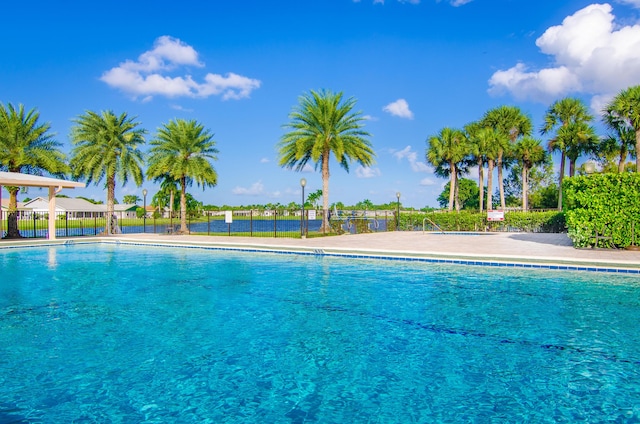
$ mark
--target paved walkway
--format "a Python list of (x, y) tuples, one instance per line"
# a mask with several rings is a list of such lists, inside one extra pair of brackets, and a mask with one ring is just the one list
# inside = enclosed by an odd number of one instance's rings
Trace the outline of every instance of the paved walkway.
[(318, 251), (335, 254), (358, 254), (405, 257), (414, 257), (492, 261), (511, 263), (527, 263), (640, 269), (640, 251), (599, 249), (575, 249), (566, 234), (516, 233), (445, 234), (414, 232), (381, 232), (368, 234), (348, 235), (304, 239), (207, 236), (139, 234), (118, 236), (121, 240), (130, 240), (187, 244), (202, 244), (232, 248), (252, 248), (264, 250), (287, 250), (311, 252)]

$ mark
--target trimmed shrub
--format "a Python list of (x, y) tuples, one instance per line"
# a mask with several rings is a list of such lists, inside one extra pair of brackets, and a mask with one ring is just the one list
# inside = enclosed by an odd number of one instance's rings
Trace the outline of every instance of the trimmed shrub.
[(614, 247), (623, 248), (633, 244), (640, 240), (640, 174), (632, 173), (622, 173), (618, 174), (598, 174), (568, 178), (563, 180), (563, 198), (569, 237), (572, 239), (575, 247)]
[(566, 228), (564, 214), (558, 211), (532, 212), (509, 211), (505, 212), (505, 221), (491, 222), (487, 221), (487, 213), (461, 211), (457, 212), (404, 213), (400, 214), (400, 230), (420, 230), (425, 229), (431, 231), (440, 229), (444, 231), (503, 231), (526, 232), (564, 232)]

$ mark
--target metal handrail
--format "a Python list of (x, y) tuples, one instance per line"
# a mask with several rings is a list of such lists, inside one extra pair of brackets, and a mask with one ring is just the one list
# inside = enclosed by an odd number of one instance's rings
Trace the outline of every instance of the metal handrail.
[(430, 219), (428, 218), (424, 218), (423, 221), (423, 234), (425, 231), (425, 222), (427, 221), (434, 227), (439, 230), (440, 233), (445, 234), (445, 231), (440, 228), (437, 224)]

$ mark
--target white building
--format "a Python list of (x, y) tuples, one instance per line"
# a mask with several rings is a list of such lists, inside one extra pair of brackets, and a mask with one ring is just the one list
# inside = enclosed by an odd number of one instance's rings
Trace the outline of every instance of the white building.
[[(104, 218), (106, 214), (107, 205), (103, 204), (95, 204), (80, 198), (70, 198), (58, 197), (56, 200), (56, 217), (61, 216), (65, 216), (69, 219)], [(40, 215), (48, 214), (48, 200), (41, 197), (37, 197), (23, 204), (24, 209)], [(133, 218), (137, 217), (136, 212), (137, 206), (130, 204), (114, 204), (114, 213), (118, 219)]]

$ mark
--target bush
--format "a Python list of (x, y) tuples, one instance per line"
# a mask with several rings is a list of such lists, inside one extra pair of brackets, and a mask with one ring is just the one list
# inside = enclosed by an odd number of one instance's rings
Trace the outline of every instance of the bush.
[(637, 242), (639, 237), (635, 234), (640, 233), (640, 174), (632, 173), (622, 173), (620, 174), (598, 174), (568, 178), (563, 181), (563, 198), (569, 237), (572, 239), (575, 247), (626, 247)]
[(552, 232), (556, 233), (566, 231), (564, 214), (558, 211), (536, 212), (506, 212), (504, 221), (494, 222), (487, 221), (487, 213), (461, 211), (457, 212), (405, 213), (400, 214), (400, 229), (405, 230), (420, 230), (424, 228), (429, 230), (456, 231), (513, 231), (536, 232)]

